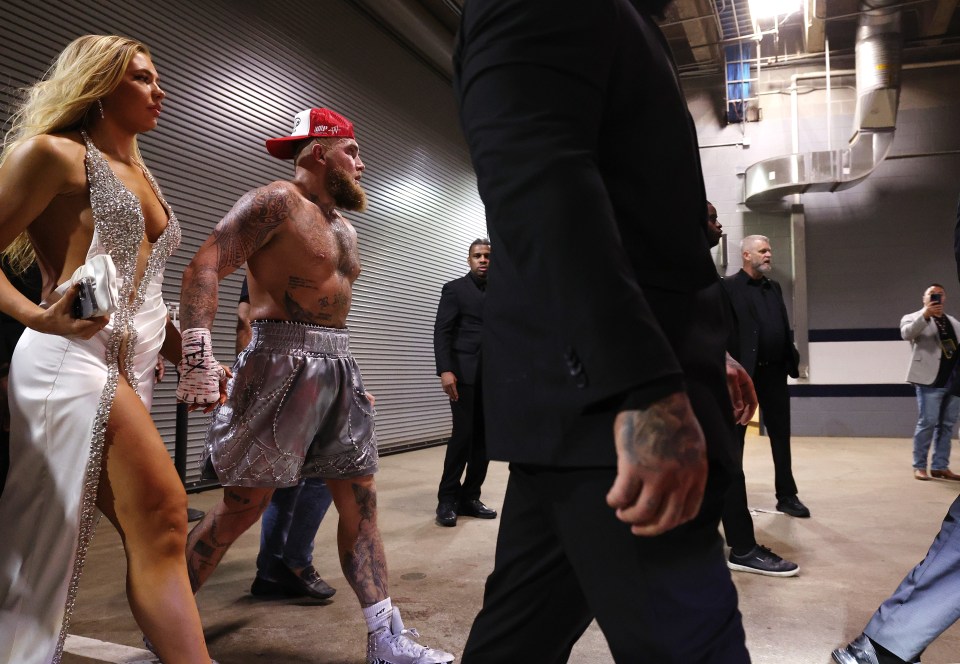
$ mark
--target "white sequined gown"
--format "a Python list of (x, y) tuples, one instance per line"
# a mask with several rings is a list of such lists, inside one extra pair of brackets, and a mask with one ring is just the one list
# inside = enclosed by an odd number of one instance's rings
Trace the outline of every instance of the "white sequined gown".
[[(86, 166), (95, 230), (88, 257), (109, 252), (117, 267), (121, 307), (111, 317), (110, 323), (92, 339), (84, 341), (27, 330), (15, 350), (10, 370), (11, 466), (0, 504), (0, 664), (59, 664), (84, 560), (95, 524), (95, 501), (100, 471), (105, 428), (121, 370), (149, 408), (152, 395), (155, 362), (165, 333), (166, 309), (160, 292), (166, 260), (180, 242), (180, 227), (168, 206), (169, 223), (153, 247), (146, 271), (139, 284), (134, 283), (137, 257), (145, 226), (139, 200), (123, 186), (92, 142), (83, 134), (87, 149)], [(127, 360), (122, 369), (117, 364), (122, 337), (128, 336)], [(159, 190), (148, 174), (148, 179), (159, 197)], [(67, 288), (63, 284), (50, 299)]]

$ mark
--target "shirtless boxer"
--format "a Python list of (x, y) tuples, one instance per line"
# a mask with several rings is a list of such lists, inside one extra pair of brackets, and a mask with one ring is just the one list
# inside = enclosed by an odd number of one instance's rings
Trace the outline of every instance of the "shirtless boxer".
[(343, 573), (360, 602), (368, 627), (367, 663), (375, 664), (428, 664), (453, 662), (452, 654), (424, 647), (413, 640), (415, 630), (405, 630), (388, 594), (386, 560), (378, 526), (374, 475), (378, 461), (372, 401), (363, 386), (359, 369), (349, 350), (346, 320), (351, 304), (353, 283), (361, 271), (356, 231), (338, 210), (364, 211), (367, 200), (359, 182), (364, 169), (351, 121), (330, 110), (316, 107), (297, 114), (292, 135), (266, 141), (267, 151), (274, 157), (295, 161), (293, 180), (274, 182), (245, 194), (208, 237), (184, 273), (182, 291), (183, 353), (177, 398), (199, 408), (218, 402), (221, 371), (212, 354), (210, 332), (218, 305), (218, 282), (246, 262), (253, 332), (252, 341), (238, 357), (225, 402), (217, 408), (207, 434), (205, 453), (224, 488), (224, 497), (188, 535), (187, 561), (194, 592), (203, 585), (232, 543), (258, 520), (276, 488), (296, 485), (302, 477), (323, 477), (339, 514), (338, 547)]

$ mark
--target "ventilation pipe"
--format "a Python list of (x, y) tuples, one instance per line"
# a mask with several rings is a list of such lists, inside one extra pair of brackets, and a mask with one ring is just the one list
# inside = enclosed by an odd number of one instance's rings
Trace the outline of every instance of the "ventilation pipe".
[(857, 98), (853, 134), (847, 146), (838, 150), (791, 154), (762, 161), (748, 167), (745, 172), (745, 200), (747, 204), (775, 201), (791, 194), (842, 190), (852, 187), (868, 176), (887, 155), (893, 142), (900, 91), (901, 47), (900, 8), (894, 5), (900, 0), (872, 0), (861, 3), (861, 13), (856, 42), (856, 90)]

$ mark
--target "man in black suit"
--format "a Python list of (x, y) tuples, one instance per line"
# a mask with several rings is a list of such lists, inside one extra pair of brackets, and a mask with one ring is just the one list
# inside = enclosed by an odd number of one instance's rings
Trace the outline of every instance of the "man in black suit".
[[(456, 526), (458, 515), (489, 519), (495, 518), (497, 513), (480, 502), (481, 487), (486, 475), (488, 464), (484, 434), (480, 367), (484, 296), (490, 257), (490, 240), (485, 238), (473, 241), (468, 252), (469, 274), (444, 284), (434, 327), (434, 346), (437, 374), (441, 380), (441, 387), (450, 400), (452, 416), (452, 433), (448, 442), (438, 493), (437, 524), (448, 527)], [(466, 475), (461, 486), (461, 478), (466, 468)]]
[[(786, 379), (788, 375), (795, 378), (799, 376), (799, 355), (793, 341), (781, 288), (778, 282), (765, 276), (772, 270), (772, 252), (768, 238), (758, 235), (744, 237), (741, 243), (743, 268), (736, 274), (722, 281), (730, 297), (737, 319), (738, 337), (729, 341), (731, 353), (750, 375), (754, 383), (764, 424), (769, 435), (775, 470), (775, 487), (778, 510), (795, 517), (805, 518), (810, 516), (810, 510), (799, 500), (797, 487), (792, 472), (790, 441), (790, 405)], [(746, 426), (738, 426), (741, 447), (744, 441)]]
[(565, 663), (574, 643), (595, 617), (617, 662), (742, 664), (749, 661), (734, 587), (724, 560), (718, 526), (723, 494), (736, 463), (732, 407), (725, 380), (726, 314), (704, 232), (705, 197), (695, 132), (666, 43), (651, 17), (667, 3), (648, 0), (466, 0), (454, 61), (460, 113), (498, 258), (488, 276), (483, 329), (484, 402), (490, 458), (511, 462), (493, 569), (461, 661), (465, 664), (516, 662)]
[[(738, 472), (733, 476), (725, 498), (722, 520), (725, 538), (730, 549), (728, 567), (732, 570), (777, 577), (796, 576), (799, 572), (799, 565), (784, 559), (765, 546), (759, 544), (756, 539), (753, 522), (748, 505), (745, 480), (742, 470), (742, 446)], [(706, 229), (709, 245), (713, 247), (720, 243), (722, 229), (715, 206), (707, 200), (707, 224)], [(748, 425), (756, 409), (756, 394), (751, 382), (747, 389), (752, 397), (749, 401), (751, 409), (735, 419), (738, 425)], [(727, 298), (729, 308), (731, 312), (731, 339), (738, 339), (732, 305)], [(733, 361), (730, 353), (737, 354), (736, 347), (728, 347), (728, 367)]]

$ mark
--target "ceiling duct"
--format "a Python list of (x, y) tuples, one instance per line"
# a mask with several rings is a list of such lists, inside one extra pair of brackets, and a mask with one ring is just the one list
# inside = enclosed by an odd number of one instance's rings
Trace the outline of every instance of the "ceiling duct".
[[(748, 167), (745, 172), (745, 200), (747, 204), (775, 201), (791, 194), (843, 190), (853, 186), (868, 176), (887, 155), (893, 142), (900, 91), (901, 49), (900, 11), (897, 0), (872, 0), (861, 3), (861, 12), (856, 41), (856, 105), (853, 134), (846, 147), (838, 150), (791, 154), (762, 161)], [(795, 111), (793, 122), (798, 122)]]

